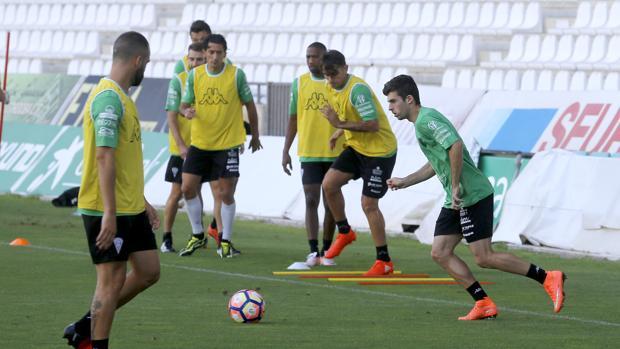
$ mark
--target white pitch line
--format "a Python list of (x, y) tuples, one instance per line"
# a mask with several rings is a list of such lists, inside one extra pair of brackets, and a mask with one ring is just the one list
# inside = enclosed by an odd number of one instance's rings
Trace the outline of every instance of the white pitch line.
[[(423, 297), (419, 297), (392, 293), (358, 288), (353, 288), (335, 285), (317, 283), (265, 276), (261, 276), (230, 272), (175, 264), (161, 263), (161, 266), (180, 270), (184, 270), (245, 279), (266, 281), (329, 289), (379, 296), (383, 296), (391, 299), (395, 298), (424, 303), (430, 303), (463, 307), (469, 308), (472, 304), (447, 300)], [(570, 316), (540, 313), (531, 311), (505, 307), (499, 307), (500, 312), (506, 312), (552, 319), (578, 322), (588, 324), (612, 327), (620, 327), (620, 323), (611, 322), (600, 320), (587, 319)], [(35, 245), (25, 246), (34, 249), (84, 256), (89, 256), (89, 253), (78, 251), (52, 247)], [(1, 245), (9, 246), (9, 243), (4, 242), (0, 242)]]

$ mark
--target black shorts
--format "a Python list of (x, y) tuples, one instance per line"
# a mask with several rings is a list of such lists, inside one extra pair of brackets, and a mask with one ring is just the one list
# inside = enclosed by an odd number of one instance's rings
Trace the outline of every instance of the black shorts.
[(120, 216), (116, 216), (117, 228), (117, 232), (113, 244), (107, 250), (99, 250), (96, 246), (96, 240), (101, 228), (102, 217), (98, 216), (82, 215), (84, 225), (91, 257), (94, 264), (121, 261), (127, 261), (130, 254), (134, 252), (157, 249), (157, 243), (146, 213), (144, 212), (136, 215)]
[(304, 185), (321, 184), (327, 172), (331, 166), (333, 162), (329, 161), (319, 161), (315, 162), (302, 162), (301, 164), (302, 184)]
[(183, 172), (201, 176), (203, 182), (207, 182), (217, 180), (221, 178), (230, 178), (239, 177), (239, 149), (237, 148), (227, 150), (209, 151), (202, 150), (190, 145), (183, 167)]
[(172, 155), (169, 160), (166, 171), (165, 176), (165, 181), (173, 183), (182, 183), (182, 178), (183, 160), (180, 156)]
[(351, 147), (347, 147), (334, 162), (331, 167), (340, 171), (353, 174), (353, 179), (363, 178), (363, 187), (362, 194), (369, 197), (378, 198), (382, 198), (388, 190), (386, 181), (390, 178), (396, 161), (396, 153), (390, 157), (370, 157), (360, 154)]
[(443, 207), (436, 222), (435, 231), (434, 236), (460, 234), (470, 243), (483, 239), (492, 237), (493, 231), (493, 195), (490, 195), (471, 206), (456, 210), (450, 209)]

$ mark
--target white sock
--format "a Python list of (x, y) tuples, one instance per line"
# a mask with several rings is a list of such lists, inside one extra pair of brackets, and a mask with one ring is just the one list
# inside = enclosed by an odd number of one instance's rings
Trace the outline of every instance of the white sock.
[(204, 232), (202, 221), (202, 211), (203, 207), (199, 197), (197, 196), (192, 199), (185, 199), (187, 207), (187, 211), (189, 220), (192, 227), (192, 231), (193, 235), (198, 235)]
[(236, 203), (233, 202), (231, 205), (226, 205), (228, 204), (222, 203), (221, 211), (223, 235), (222, 238), (224, 240), (231, 241), (233, 224), (236, 208)]

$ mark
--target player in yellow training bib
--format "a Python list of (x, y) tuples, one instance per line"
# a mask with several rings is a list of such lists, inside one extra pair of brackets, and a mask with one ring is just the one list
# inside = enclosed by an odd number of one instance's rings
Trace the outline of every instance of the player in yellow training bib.
[(181, 111), (191, 122), (191, 144), (183, 166), (182, 187), (193, 233), (186, 247), (179, 254), (183, 256), (189, 256), (198, 248), (205, 244), (204, 230), (201, 219), (203, 207), (198, 195), (198, 190), (201, 180), (219, 182), (219, 197), (222, 201), (221, 215), (222, 219), (222, 238), (218, 253), (222, 258), (231, 257), (240, 253), (232, 245), (232, 229), (236, 208), (234, 195), (239, 173), (239, 148), (244, 142), (246, 137), (243, 119), (242, 107), (246, 106), (251, 127), (252, 137), (248, 147), (254, 152), (262, 148), (259, 138), (256, 107), (243, 71), (235, 66), (226, 62), (227, 43), (223, 35), (213, 34), (206, 39), (207, 64), (192, 70), (189, 74), (181, 105)]
[(335, 228), (335, 222), (327, 204), (324, 199), (325, 213), (323, 221), (323, 248), (319, 252), (318, 243), (318, 234), (319, 226), (318, 211), (321, 195), (321, 184), (329, 168), (342, 150), (342, 138), (335, 147), (330, 149), (329, 139), (336, 130), (323, 116), (319, 109), (327, 103), (327, 89), (322, 70), (322, 59), (327, 48), (320, 42), (314, 42), (307, 47), (306, 54), (306, 61), (309, 71), (295, 79), (292, 83), (289, 113), (290, 117), (288, 122), (282, 157), (282, 164), (284, 172), (290, 175), (293, 168), (289, 151), (295, 137), (299, 135), (297, 151), (301, 164), (301, 175), (305, 198), (305, 224), (310, 252), (306, 258), (307, 266), (326, 265), (334, 265), (334, 261), (324, 256), (324, 252), (330, 248)]
[[(140, 123), (136, 106), (128, 94), (129, 87), (141, 84), (150, 55), (149, 45), (145, 37), (136, 32), (126, 32), (117, 38), (113, 46), (113, 62), (109, 76), (101, 79), (89, 95), (84, 112), (84, 165), (78, 201), (78, 209), (82, 216), (91, 257), (96, 269), (97, 281), (90, 311), (78, 321), (65, 327), (64, 337), (73, 348), (107, 349), (110, 332), (115, 311), (158, 280), (160, 269), (159, 258), (153, 229), (158, 229), (159, 223), (157, 212), (144, 198), (143, 156)], [(127, 261), (131, 263), (131, 271), (127, 273)]]
[[(170, 80), (165, 108), (167, 113), (167, 118), (169, 129), (169, 150), (171, 155), (167, 167), (165, 175), (165, 181), (171, 183), (171, 190), (167, 200), (164, 212), (164, 231), (161, 248), (159, 249), (163, 252), (175, 252), (173, 245), (172, 229), (178, 209), (178, 203), (182, 198), (181, 184), (182, 182), (182, 167), (191, 139), (190, 120), (186, 119), (179, 111), (182, 94), (187, 78), (188, 72), (183, 71)], [(205, 63), (205, 54), (202, 42), (190, 44), (187, 56), (189, 67), (192, 69)]]
[[(192, 44), (197, 43), (203, 44), (205, 39), (211, 34), (211, 28), (205, 21), (201, 20), (197, 20), (191, 23), (189, 35)], [(174, 68), (173, 79), (180, 73), (185, 72), (189, 72), (193, 68), (190, 64), (188, 59), (188, 55), (184, 55), (175, 65)]]
[(383, 197), (387, 190), (386, 180), (390, 178), (396, 159), (397, 143), (386, 116), (377, 98), (368, 85), (360, 78), (348, 73), (348, 68), (344, 55), (337, 50), (330, 50), (325, 53), (323, 60), (323, 73), (327, 81), (328, 103), (321, 110), (329, 122), (338, 129), (330, 139), (330, 144), (334, 148), (340, 137), (345, 136), (345, 149), (334, 162), (323, 180), (323, 189), (338, 228), (339, 233), (336, 240), (325, 254), (326, 258), (336, 258), (346, 246), (356, 240), (356, 234), (351, 228), (347, 220), (344, 207), (344, 199), (341, 188), (351, 179), (363, 178), (362, 207), (368, 222), (376, 249), (376, 261), (364, 275), (371, 276), (393, 274), (394, 267), (388, 252), (384, 218), (378, 205), (379, 199)]
[(463, 238), (469, 243), (469, 248), (481, 268), (491, 268), (525, 276), (537, 281), (542, 285), (554, 303), (554, 311), (558, 312), (562, 309), (564, 298), (563, 286), (565, 275), (560, 271), (547, 271), (512, 254), (494, 251), (491, 244), (493, 229), (493, 188), (487, 178), (476, 166), (456, 129), (448, 119), (436, 110), (421, 105), (418, 87), (412, 77), (407, 75), (398, 75), (384, 85), (383, 94), (387, 96), (390, 110), (398, 120), (407, 120), (413, 123), (420, 148), (429, 161), (419, 170), (403, 178), (394, 177), (388, 180), (389, 187), (394, 190), (409, 187), (437, 175), (446, 193), (444, 205), (437, 219), (431, 253), (434, 260), (463, 286), (475, 301), (473, 309), (459, 320), (477, 320), (496, 317), (498, 313), (496, 305), (486, 293), (465, 262), (453, 252)]

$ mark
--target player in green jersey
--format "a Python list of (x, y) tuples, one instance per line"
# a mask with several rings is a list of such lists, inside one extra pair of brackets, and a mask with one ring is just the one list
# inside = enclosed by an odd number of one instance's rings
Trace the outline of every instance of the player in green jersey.
[(428, 161), (421, 169), (403, 178), (393, 177), (386, 182), (393, 191), (417, 184), (437, 175), (447, 195), (442, 209), (436, 223), (431, 255), (433, 259), (466, 289), (475, 301), (474, 309), (458, 320), (475, 320), (496, 317), (498, 313), (497, 307), (487, 295), (464, 261), (454, 254), (454, 250), (463, 238), (469, 243), (469, 248), (481, 268), (490, 268), (525, 276), (537, 281), (542, 285), (553, 301), (555, 313), (562, 309), (564, 299), (563, 284), (566, 275), (560, 271), (546, 271), (510, 253), (497, 252), (492, 249), (491, 240), (493, 229), (493, 189), (488, 180), (476, 166), (472, 160), (459, 134), (449, 120), (435, 109), (421, 106), (418, 88), (412, 77), (405, 75), (399, 75), (385, 84), (383, 94), (387, 96), (390, 110), (398, 120), (409, 120), (414, 124), (417, 140)]

